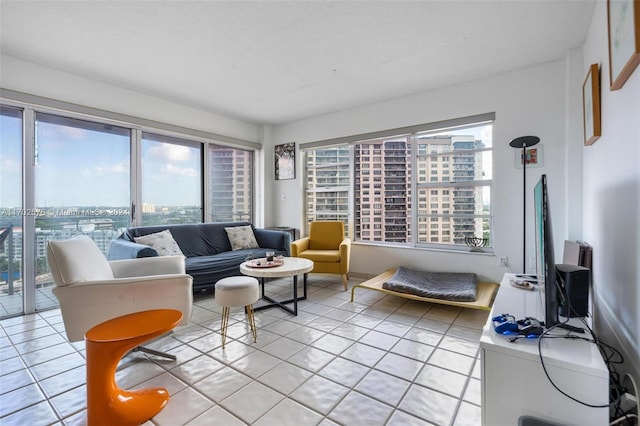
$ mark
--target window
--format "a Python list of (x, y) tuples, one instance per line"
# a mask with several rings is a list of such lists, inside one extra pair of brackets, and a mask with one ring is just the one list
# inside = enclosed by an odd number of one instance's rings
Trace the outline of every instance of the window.
[(253, 155), (251, 151), (210, 144), (208, 148), (209, 170), (210, 215), (208, 222), (252, 221), (253, 167)]
[(202, 196), (202, 175), (200, 166), (202, 162), (202, 144), (171, 137), (157, 135), (144, 132), (142, 136), (142, 200), (143, 204), (142, 219), (142, 225), (153, 225), (175, 223), (197, 223), (202, 222), (203, 215)]
[(349, 207), (350, 163), (350, 151), (348, 146), (318, 149), (306, 153), (307, 186), (306, 191), (306, 211), (307, 223), (318, 220), (337, 220), (344, 221), (346, 233), (349, 228)]
[(21, 313), (23, 308), (21, 287), (23, 282), (22, 254), (23, 218), (27, 216), (22, 203), (22, 110), (2, 106), (0, 110), (0, 280), (3, 284), (3, 290), (0, 296), (5, 315), (12, 315)]
[[(349, 144), (331, 148), (302, 148), (306, 158), (307, 176), (314, 176), (326, 164), (331, 164), (331, 176), (340, 180), (340, 187), (323, 188), (318, 180), (307, 179), (307, 213), (307, 221), (315, 220), (322, 211), (318, 202), (319, 193), (324, 193), (323, 204), (342, 206), (340, 219), (351, 226), (354, 241), (376, 241), (413, 246), (429, 246), (466, 247), (465, 237), (485, 237), (491, 243), (491, 215), (490, 196), (492, 180), (492, 135), (493, 114), (487, 114), (474, 119), (451, 120), (454, 126), (423, 125), (428, 130), (364, 140), (349, 140)], [(361, 224), (372, 215), (375, 223), (382, 224), (380, 233), (371, 234), (362, 232)], [(365, 160), (374, 171), (374, 182), (362, 178)], [(372, 191), (381, 197), (381, 203), (359, 203)], [(443, 224), (439, 229), (428, 229), (414, 225), (426, 221)], [(355, 201), (351, 216), (348, 209), (351, 192)], [(348, 172), (349, 166), (356, 170), (352, 179)], [(335, 199), (330, 199), (329, 190), (340, 196)], [(369, 156), (373, 150), (374, 158)]]
[[(130, 222), (131, 214), (130, 172), (131, 154), (131, 130), (127, 128), (44, 113), (35, 113), (35, 176), (34, 189), (36, 209), (45, 213), (37, 218), (34, 243), (35, 281), (43, 287), (53, 286), (46, 255), (47, 241), (67, 239), (77, 235), (88, 235), (105, 254), (109, 245)], [(36, 310), (57, 306), (57, 299), (42, 298), (36, 299)]]
[[(220, 136), (159, 123), (154, 131), (153, 122), (116, 113), (104, 118), (99, 110), (31, 96), (26, 101), (16, 94), (16, 98), (0, 104), (0, 282), (6, 291), (0, 292), (0, 303), (5, 309), (0, 316), (30, 313), (57, 306), (57, 300), (51, 293), (53, 285), (46, 259), (46, 241), (87, 234), (104, 253), (111, 242), (128, 226), (186, 222), (253, 220), (253, 149), (258, 149), (260, 144), (235, 139), (231, 143)], [(217, 137), (225, 144), (234, 143), (239, 147), (218, 146)]]

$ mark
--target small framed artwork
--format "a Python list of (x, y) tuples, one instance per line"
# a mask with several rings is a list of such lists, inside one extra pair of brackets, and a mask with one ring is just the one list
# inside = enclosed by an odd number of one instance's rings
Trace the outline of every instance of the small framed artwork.
[(584, 145), (592, 145), (601, 135), (600, 97), (599, 69), (598, 64), (592, 64), (586, 77), (583, 86), (583, 115), (584, 137)]
[(523, 168), (523, 161), (526, 161), (526, 168), (535, 168), (543, 166), (543, 145), (538, 145), (538, 146), (527, 148), (523, 159), (523, 153), (521, 149), (515, 151), (516, 159), (515, 163), (517, 168)]
[(621, 88), (633, 72), (640, 62), (640, 1), (636, 0), (607, 0), (608, 29), (610, 90), (617, 90)]
[(295, 179), (295, 143), (286, 143), (286, 144), (275, 145), (275, 179), (278, 180)]

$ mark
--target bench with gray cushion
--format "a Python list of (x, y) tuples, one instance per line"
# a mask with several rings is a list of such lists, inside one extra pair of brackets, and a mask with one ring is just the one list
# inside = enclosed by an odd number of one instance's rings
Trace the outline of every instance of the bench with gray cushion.
[[(129, 228), (110, 245), (107, 256), (109, 260), (137, 258), (158, 256), (158, 250), (150, 245), (136, 242), (136, 238), (160, 233), (165, 230), (169, 230), (179, 249), (185, 257), (186, 272), (193, 277), (193, 291), (212, 289), (217, 281), (223, 278), (240, 274), (239, 265), (249, 257), (265, 257), (265, 251), (272, 251), (289, 257), (290, 233), (283, 231), (254, 228), (249, 222), (226, 222), (224, 223), (213, 223), (160, 225)], [(226, 228), (243, 227), (248, 227), (252, 229), (257, 247), (245, 248), (233, 250)]]

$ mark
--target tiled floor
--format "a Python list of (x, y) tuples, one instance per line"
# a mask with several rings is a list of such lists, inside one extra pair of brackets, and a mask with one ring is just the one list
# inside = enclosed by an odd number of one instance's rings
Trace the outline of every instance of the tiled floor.
[[(118, 367), (117, 380), (122, 388), (137, 388), (161, 385), (172, 394), (168, 405), (145, 425), (296, 425), (480, 425), (480, 391), (479, 338), (487, 312), (417, 302), (365, 290), (356, 290), (356, 302), (349, 302), (350, 292), (344, 292), (338, 276), (311, 274), (309, 278), (309, 298), (300, 304), (299, 316), (295, 317), (276, 308), (257, 312), (258, 342), (253, 344), (242, 309), (233, 309), (227, 346), (222, 350), (219, 332), (221, 308), (216, 305), (211, 294), (196, 296), (190, 325), (176, 329), (174, 333), (148, 346), (174, 353), (179, 359), (174, 362), (136, 352), (126, 356)], [(0, 321), (0, 425), (83, 425), (86, 419), (84, 342), (69, 344), (65, 338), (59, 309)], [(290, 281), (282, 280), (267, 284), (274, 294), (290, 290)]]

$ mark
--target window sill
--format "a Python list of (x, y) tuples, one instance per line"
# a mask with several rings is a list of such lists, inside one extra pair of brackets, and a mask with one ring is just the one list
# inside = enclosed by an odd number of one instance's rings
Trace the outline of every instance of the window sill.
[(466, 254), (484, 256), (495, 256), (495, 254), (492, 247), (486, 248), (481, 251), (476, 252), (470, 251), (467, 247), (453, 248), (444, 248), (421, 246), (414, 246), (386, 243), (370, 242), (358, 241), (352, 241), (352, 245), (370, 246), (384, 248), (396, 249), (411, 250), (446, 253), (457, 254)]

